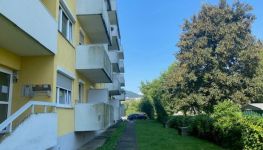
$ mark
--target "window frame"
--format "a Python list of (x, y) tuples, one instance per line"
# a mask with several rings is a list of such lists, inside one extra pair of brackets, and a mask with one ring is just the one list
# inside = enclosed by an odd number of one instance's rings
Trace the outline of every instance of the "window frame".
[[(64, 106), (68, 107), (72, 106), (72, 90), (67, 89), (59, 86), (57, 86), (56, 89), (56, 101), (57, 105), (64, 107)], [(66, 97), (65, 101), (64, 99), (65, 103), (60, 103), (60, 98), (59, 93), (60, 95), (60, 90), (62, 90), (66, 91), (66, 96), (65, 99)]]
[[(59, 31), (68, 41), (73, 42), (73, 24), (74, 26), (73, 22), (69, 16), (67, 12), (64, 7), (60, 4), (59, 7), (58, 25), (58, 29)], [(62, 24), (63, 26), (62, 21), (63, 23), (62, 19), (63, 14), (65, 15), (67, 20), (66, 27), (66, 32), (67, 32), (65, 36), (64, 33), (62, 31), (63, 27)]]

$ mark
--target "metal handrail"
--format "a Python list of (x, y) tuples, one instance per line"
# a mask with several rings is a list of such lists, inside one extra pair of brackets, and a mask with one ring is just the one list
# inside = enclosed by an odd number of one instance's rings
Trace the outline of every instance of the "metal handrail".
[(6, 127), (7, 129), (10, 124), (11, 124), (19, 117), (25, 112), (31, 108), (31, 114), (34, 114), (34, 107), (37, 106), (44, 106), (44, 110), (45, 114), (47, 111), (47, 107), (56, 107), (56, 103), (45, 102), (39, 101), (30, 101), (22, 107), (13, 114), (6, 119), (5, 121), (0, 124), (0, 131), (4, 130)]

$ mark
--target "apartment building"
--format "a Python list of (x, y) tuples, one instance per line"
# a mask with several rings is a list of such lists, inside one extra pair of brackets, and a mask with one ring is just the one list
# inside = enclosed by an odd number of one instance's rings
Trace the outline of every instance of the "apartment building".
[(0, 3), (0, 149), (7, 150), (19, 149), (20, 150), (56, 149), (65, 150), (73, 150), (78, 148), (94, 137), (99, 134), (119, 120), (123, 111), (120, 102), (125, 100), (124, 91), (122, 87), (125, 86), (124, 73), (124, 54), (122, 46), (116, 7), (116, 0), (1, 0)]

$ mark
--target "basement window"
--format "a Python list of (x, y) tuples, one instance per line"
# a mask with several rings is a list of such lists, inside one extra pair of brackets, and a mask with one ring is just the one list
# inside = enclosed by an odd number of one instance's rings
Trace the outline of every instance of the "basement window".
[(69, 16), (63, 8), (61, 5), (59, 8), (59, 20), (58, 24), (59, 22), (58, 28), (61, 33), (68, 41), (72, 42), (72, 32), (73, 24), (71, 20), (70, 21), (70, 17), (67, 16)]

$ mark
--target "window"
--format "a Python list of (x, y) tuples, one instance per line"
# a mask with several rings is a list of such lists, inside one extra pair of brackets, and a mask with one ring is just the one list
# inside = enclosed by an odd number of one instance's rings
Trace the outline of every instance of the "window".
[(80, 35), (79, 40), (79, 45), (83, 45), (84, 43), (84, 35), (80, 30), (80, 34), (78, 35)]
[(73, 26), (72, 22), (69, 18), (66, 12), (65, 10), (64, 12), (64, 10), (60, 5), (59, 10), (59, 27), (58, 25), (59, 30), (65, 38), (71, 42), (72, 42), (72, 33), (73, 29), (72, 31)]
[(72, 93), (72, 80), (64, 75), (60, 73), (58, 73), (57, 76), (57, 81), (56, 96), (56, 100), (58, 104), (65, 105), (71, 105)]

